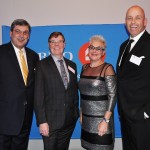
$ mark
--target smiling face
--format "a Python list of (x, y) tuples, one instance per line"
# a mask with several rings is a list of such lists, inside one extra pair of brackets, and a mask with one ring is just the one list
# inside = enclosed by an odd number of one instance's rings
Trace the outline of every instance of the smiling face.
[(126, 14), (126, 20), (125, 22), (127, 29), (132, 37), (135, 37), (136, 36), (143, 31), (146, 27), (147, 23), (147, 19), (145, 18), (145, 14), (143, 9), (141, 7), (137, 6), (132, 6), (134, 7), (129, 8)]
[(50, 39), (49, 40), (49, 47), (52, 55), (53, 55), (58, 58), (62, 58), (64, 49), (65, 47), (65, 45), (63, 37), (60, 35), (56, 36), (58, 37), (53, 37)]
[(12, 42), (17, 48), (21, 49), (27, 44), (29, 37), (30, 34), (28, 26), (22, 25), (24, 26), (17, 25), (12, 29), (14, 30), (10, 31), (10, 37)]
[(90, 49), (89, 47), (89, 57), (90, 61), (101, 61), (102, 56), (105, 54), (105, 50), (101, 49), (105, 47), (104, 43), (100, 41), (92, 41), (90, 44), (92, 48)]

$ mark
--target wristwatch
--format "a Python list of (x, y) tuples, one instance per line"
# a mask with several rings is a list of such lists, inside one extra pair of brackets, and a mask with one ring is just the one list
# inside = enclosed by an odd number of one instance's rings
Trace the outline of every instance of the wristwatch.
[(106, 121), (104, 122), (109, 123), (110, 120), (105, 118), (104, 116), (103, 121)]

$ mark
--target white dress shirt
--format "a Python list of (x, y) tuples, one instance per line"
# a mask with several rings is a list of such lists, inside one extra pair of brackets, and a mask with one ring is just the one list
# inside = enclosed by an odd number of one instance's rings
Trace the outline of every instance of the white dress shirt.
[[(52, 57), (57, 67), (60, 74), (61, 76), (60, 64), (58, 60), (61, 60), (59, 59), (53, 55), (51, 54)], [(68, 81), (69, 83), (69, 74), (66, 63), (65, 62), (63, 57), (61, 58), (63, 61), (63, 65), (64, 63), (65, 70), (67, 74)]]
[[(22, 67), (20, 59), (20, 49), (18, 49), (12, 42), (12, 44), (13, 46), (17, 57), (20, 68), (21, 70), (21, 74), (22, 72)], [(26, 63), (28, 69), (28, 67), (27, 60), (25, 48), (23, 48), (21, 49), (23, 52)], [(23, 74), (22, 75), (23, 77)]]
[[(130, 51), (128, 52), (132, 52), (131, 51), (137, 42), (143, 34), (144, 34), (145, 30), (143, 31), (138, 35), (136, 37), (132, 37), (130, 36), (129, 40), (133, 39), (134, 40), (131, 44)], [(123, 52), (119, 62), (119, 66), (120, 66), (122, 59), (123, 56), (126, 49), (126, 46)], [(127, 44), (128, 46), (128, 43)]]

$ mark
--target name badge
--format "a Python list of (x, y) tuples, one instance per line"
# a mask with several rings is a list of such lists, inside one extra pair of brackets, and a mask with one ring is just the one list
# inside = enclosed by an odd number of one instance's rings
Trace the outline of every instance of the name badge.
[(134, 55), (132, 55), (129, 61), (139, 66), (141, 63), (143, 58), (145, 58), (145, 56), (138, 57)]

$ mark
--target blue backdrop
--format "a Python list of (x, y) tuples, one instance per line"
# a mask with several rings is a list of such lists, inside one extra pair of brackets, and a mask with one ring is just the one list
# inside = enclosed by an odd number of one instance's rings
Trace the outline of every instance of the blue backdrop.
[[(106, 53), (106, 57), (105, 61), (112, 64), (115, 68), (118, 55), (119, 49), (121, 43), (128, 38), (128, 37), (124, 24), (104, 24), (102, 25), (73, 25), (51, 26), (40, 26), (32, 27), (32, 33), (31, 31), (30, 39), (27, 46), (32, 49), (36, 51), (39, 55), (41, 60), (42, 59), (49, 55), (48, 42), (48, 38), (51, 32), (58, 31), (62, 32), (64, 34), (66, 41), (66, 48), (65, 46), (64, 56), (76, 62), (78, 69), (78, 79), (81, 70), (82, 64), (88, 62), (87, 53), (87, 43), (92, 35), (103, 35), (107, 43)], [(6, 43), (10, 41), (9, 33), (10, 31), (10, 27), (8, 26), (2, 26), (2, 44)], [(34, 139), (41, 138), (37, 127), (36, 126), (36, 121), (34, 116), (32, 127), (30, 138)], [(117, 137), (121, 137), (119, 119), (118, 121), (117, 106), (115, 109), (115, 136)], [(74, 132), (72, 138), (80, 138), (80, 124), (78, 121)]]

